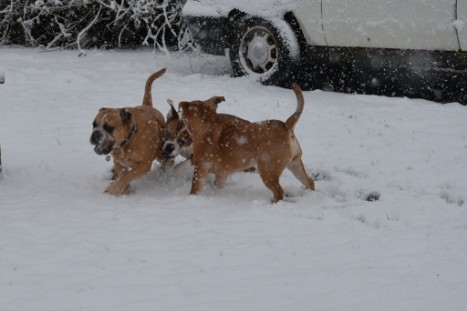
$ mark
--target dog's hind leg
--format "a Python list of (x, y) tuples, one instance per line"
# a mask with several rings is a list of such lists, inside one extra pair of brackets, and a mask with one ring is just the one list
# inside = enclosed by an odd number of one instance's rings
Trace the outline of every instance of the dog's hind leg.
[(309, 177), (305, 170), (303, 163), (300, 157), (296, 157), (293, 161), (289, 163), (287, 167), (292, 173), (305, 187), (306, 188), (311, 190), (315, 190), (315, 185), (313, 179)]
[(228, 177), (228, 175), (215, 175), (215, 178), (214, 183), (216, 187), (220, 189), (224, 188), (225, 185)]
[(283, 200), (284, 195), (284, 191), (279, 182), (279, 179), (282, 172), (282, 170), (280, 170), (277, 174), (278, 170), (268, 170), (267, 167), (267, 163), (266, 165), (259, 163), (258, 164), (258, 171), (262, 180), (266, 187), (272, 191), (274, 196), (272, 202), (275, 203), (281, 200)]

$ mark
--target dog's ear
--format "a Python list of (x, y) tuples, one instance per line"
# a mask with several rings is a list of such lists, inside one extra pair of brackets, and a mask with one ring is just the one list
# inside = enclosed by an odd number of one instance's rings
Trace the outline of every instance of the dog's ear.
[(104, 107), (99, 109), (99, 113), (104, 113), (112, 110), (112, 108), (108, 108)]
[(130, 121), (132, 118), (132, 114), (126, 108), (122, 108), (121, 110), (120, 108), (120, 117), (122, 121), (122, 123), (126, 123)]
[(185, 111), (190, 103), (190, 102), (183, 101), (179, 103), (179, 108), (181, 111)]
[(217, 107), (218, 104), (226, 100), (225, 99), (223, 96), (214, 96), (209, 99), (208, 98), (208, 102), (212, 103), (213, 104)]
[(212, 97), (206, 101), (206, 102), (210, 108), (211, 109), (214, 111), (217, 111), (218, 104), (226, 99), (222, 96), (214, 96)]
[(174, 104), (172, 100), (168, 99), (167, 101), (171, 108), (167, 115), (166, 119), (169, 121), (170, 120), (179, 119), (179, 115), (174, 106)]

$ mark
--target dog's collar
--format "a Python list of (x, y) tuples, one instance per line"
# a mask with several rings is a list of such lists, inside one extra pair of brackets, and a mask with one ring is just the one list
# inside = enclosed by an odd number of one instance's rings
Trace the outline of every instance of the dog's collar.
[(138, 126), (135, 118), (133, 117), (134, 124), (131, 129), (126, 139), (122, 142), (121, 147), (122, 148), (126, 146), (136, 134), (138, 129)]

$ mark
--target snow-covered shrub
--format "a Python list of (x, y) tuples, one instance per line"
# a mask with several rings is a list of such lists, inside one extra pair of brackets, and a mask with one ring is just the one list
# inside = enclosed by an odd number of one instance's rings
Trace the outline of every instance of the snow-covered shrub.
[(57, 47), (64, 48), (89, 48), (96, 47), (100, 48), (133, 47), (141, 45), (151, 45), (165, 51), (175, 49), (183, 51), (194, 47), (181, 13), (182, 8), (186, 0), (0, 0), (0, 44), (19, 44), (36, 47), (40, 46), (49, 49)]

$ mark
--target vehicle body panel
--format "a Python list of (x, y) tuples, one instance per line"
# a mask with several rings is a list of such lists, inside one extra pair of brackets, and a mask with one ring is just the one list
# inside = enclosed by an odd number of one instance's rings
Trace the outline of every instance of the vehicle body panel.
[(316, 45), (323, 46), (327, 45), (322, 22), (322, 17), (321, 0), (310, 0), (301, 5), (299, 10), (294, 10), (293, 12), (299, 24), (305, 38), (305, 39), (309, 45)]
[(459, 45), (453, 23), (455, 19), (455, 10), (456, 0), (407, 0), (378, 2), (373, 0), (323, 0), (323, 26), (328, 46), (366, 47), (375, 48), (386, 48), (432, 50), (459, 50)]
[(275, 18), (290, 10), (295, 15), (307, 42), (310, 45), (337, 47), (357, 47), (403, 49), (456, 51), (460, 49), (467, 50), (467, 0), (396, 0), (386, 1), (364, 0), (316, 0), (282, 1), (279, 7), (272, 0), (262, 0), (252, 3), (244, 0), (234, 1), (206, 0), (197, 1), (189, 0), (183, 10), (185, 16), (204, 16), (226, 18), (231, 10), (235, 9), (254, 16), (268, 17)]
[(457, 19), (455, 22), (455, 27), (457, 31), (459, 40), (460, 46), (463, 51), (467, 51), (467, 1), (465, 0), (457, 0)]

